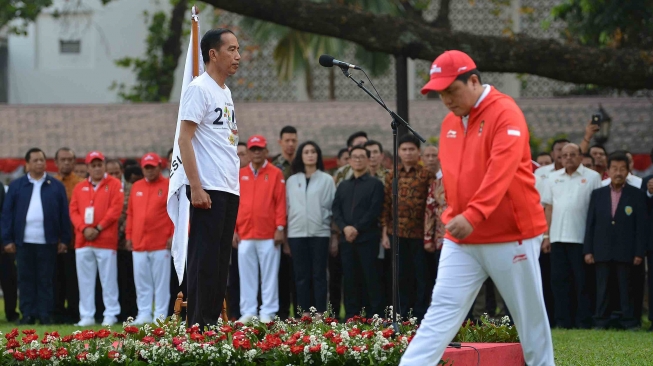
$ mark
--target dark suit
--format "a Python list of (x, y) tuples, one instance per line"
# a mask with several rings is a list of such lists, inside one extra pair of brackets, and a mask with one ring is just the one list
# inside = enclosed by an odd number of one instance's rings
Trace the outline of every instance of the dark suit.
[(608, 309), (609, 299), (608, 293), (611, 289), (608, 282), (611, 272), (616, 275), (619, 289), (619, 298), (622, 314), (621, 322), (624, 327), (629, 328), (635, 327), (640, 323), (634, 316), (634, 309), (635, 295), (632, 290), (633, 275), (637, 272), (632, 264), (635, 257), (644, 257), (646, 250), (649, 229), (647, 219), (646, 196), (642, 191), (626, 184), (623, 188), (614, 216), (612, 216), (611, 186), (600, 188), (592, 192), (588, 213), (584, 247), (584, 254), (593, 254), (596, 265), (597, 300), (595, 319), (597, 327), (606, 327), (610, 316)]
[[(653, 197), (647, 197), (647, 203), (649, 218), (649, 223), (651, 230), (649, 237), (647, 252), (647, 265), (649, 273), (648, 274), (648, 302), (649, 306), (648, 311), (648, 317), (649, 321), (653, 322)], [(653, 174), (644, 178), (642, 184), (642, 190), (647, 192), (647, 184), (649, 180), (653, 179)], [(652, 327), (653, 330), (653, 324)]]
[[(0, 283), (4, 296), (4, 307), (6, 316), (8, 321), (12, 322), (18, 319), (18, 314), (16, 310), (17, 306), (17, 271), (15, 263), (15, 254), (11, 253), (7, 253), (2, 250), (0, 252)], [(4, 203), (5, 194), (4, 186), (0, 181), (0, 209)]]

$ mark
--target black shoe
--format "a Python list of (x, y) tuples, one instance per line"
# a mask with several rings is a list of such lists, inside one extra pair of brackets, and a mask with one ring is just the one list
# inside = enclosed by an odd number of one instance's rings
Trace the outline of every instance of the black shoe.
[(14, 323), (18, 321), (19, 319), (19, 315), (17, 314), (13, 314), (15, 315), (7, 316), (7, 321), (11, 323)]
[(18, 321), (18, 325), (33, 325), (36, 323), (36, 319), (34, 317), (28, 316), (26, 317), (24, 317)]

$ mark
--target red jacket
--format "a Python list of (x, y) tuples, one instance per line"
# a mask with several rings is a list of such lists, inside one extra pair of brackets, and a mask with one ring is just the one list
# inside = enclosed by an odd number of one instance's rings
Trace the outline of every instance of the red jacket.
[(466, 132), (461, 118), (449, 113), (443, 121), (440, 139), (440, 155), (447, 206), (442, 218), (445, 224), (460, 213), (470, 222), (474, 229), (471, 235), (462, 240), (455, 239), (447, 231), (446, 238), (462, 244), (500, 243), (521, 240), (535, 237), (546, 231), (547, 226), (538, 193), (535, 188), (535, 180), (532, 170), (528, 128), (523, 114), (512, 98), (493, 88), (486, 98), (470, 112), (467, 131)]
[(126, 240), (132, 240), (133, 251), (153, 251), (166, 249), (167, 240), (173, 236), (174, 226), (167, 213), (167, 195), (169, 183), (169, 179), (160, 176), (155, 182), (149, 182), (144, 179), (135, 182), (132, 186), (128, 204), (126, 228), (125, 232), (126, 236)]
[[(124, 196), (122, 185), (120, 181), (106, 174), (105, 177), (98, 185), (97, 190), (94, 190), (89, 178), (81, 182), (74, 188), (70, 205), (70, 217), (76, 232), (75, 247), (77, 249), (88, 246), (100, 248), (117, 250), (118, 242), (118, 220), (123, 210)], [(99, 226), (101, 226), (102, 230), (96, 239), (90, 242), (85, 239), (83, 232), (85, 228)], [(94, 220), (92, 224), (85, 224), (85, 215), (86, 207), (94, 207)]]
[(266, 161), (255, 177), (250, 165), (240, 169), (240, 203), (236, 227), (236, 231), (242, 239), (273, 239), (278, 226), (286, 226), (286, 190), (284, 177), (282, 171)]

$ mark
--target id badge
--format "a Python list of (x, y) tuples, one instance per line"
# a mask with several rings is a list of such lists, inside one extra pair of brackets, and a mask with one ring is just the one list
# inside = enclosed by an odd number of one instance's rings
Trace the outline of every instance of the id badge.
[(93, 223), (94, 221), (94, 207), (90, 206), (92, 207), (87, 207), (85, 210), (85, 218), (84, 220), (85, 224), (89, 225)]

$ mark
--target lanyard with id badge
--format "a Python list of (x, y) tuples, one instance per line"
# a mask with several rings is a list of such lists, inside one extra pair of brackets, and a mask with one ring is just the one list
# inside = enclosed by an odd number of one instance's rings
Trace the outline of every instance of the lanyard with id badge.
[(94, 204), (95, 195), (97, 194), (97, 190), (99, 190), (99, 183), (96, 191), (96, 189), (93, 190), (92, 198), (91, 196), (90, 206), (85, 208), (84, 222), (87, 226), (93, 224), (94, 220), (94, 208), (93, 204)]

